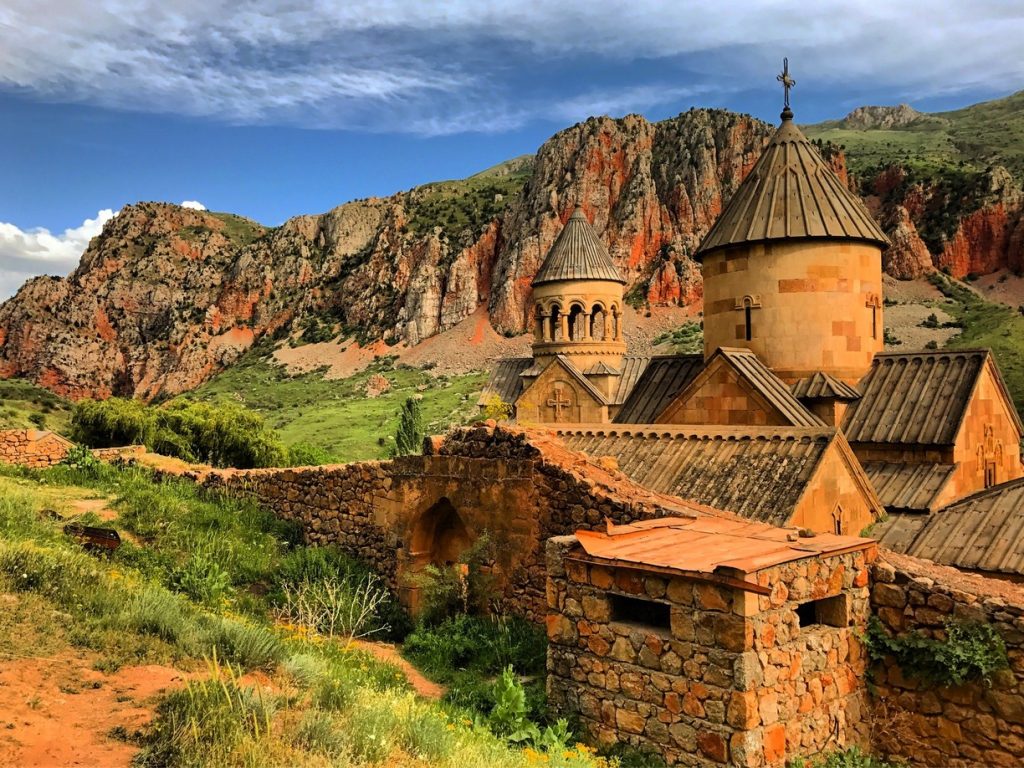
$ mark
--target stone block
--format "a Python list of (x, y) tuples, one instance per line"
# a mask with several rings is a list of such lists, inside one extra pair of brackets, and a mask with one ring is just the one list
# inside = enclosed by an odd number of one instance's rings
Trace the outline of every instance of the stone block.
[(725, 739), (720, 734), (705, 730), (697, 731), (696, 740), (696, 744), (702, 755), (716, 763), (725, 763), (728, 759), (728, 745)]

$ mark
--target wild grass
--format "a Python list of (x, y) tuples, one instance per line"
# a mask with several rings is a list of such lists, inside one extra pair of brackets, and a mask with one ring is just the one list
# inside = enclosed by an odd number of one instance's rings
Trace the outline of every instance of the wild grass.
[(2, 379), (0, 383), (0, 429), (39, 428), (65, 433), (69, 430), (70, 418), (72, 406), (70, 402), (52, 392), (27, 381), (19, 379)]

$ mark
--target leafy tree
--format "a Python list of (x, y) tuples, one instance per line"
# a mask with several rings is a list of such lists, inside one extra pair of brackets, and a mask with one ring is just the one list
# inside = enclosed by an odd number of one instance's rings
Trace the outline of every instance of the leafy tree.
[(415, 454), (420, 451), (424, 437), (424, 430), (419, 401), (412, 397), (408, 397), (402, 407), (399, 424), (395, 437), (394, 456), (402, 456)]

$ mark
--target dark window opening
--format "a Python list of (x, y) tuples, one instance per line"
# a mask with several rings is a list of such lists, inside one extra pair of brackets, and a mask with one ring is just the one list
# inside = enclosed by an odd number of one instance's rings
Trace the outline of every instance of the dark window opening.
[(878, 315), (877, 307), (872, 306), (872, 339), (878, 339), (877, 324), (877, 313)]
[(618, 595), (611, 595), (611, 615), (613, 621), (642, 625), (655, 628), (669, 630), (671, 625), (671, 610), (668, 604), (654, 601)]
[(834, 531), (836, 535), (842, 535), (843, 533), (842, 526), (842, 522), (841, 518), (837, 516), (834, 521)]
[(744, 307), (745, 321), (745, 340), (749, 341), (752, 340), (752, 307), (748, 305)]
[(985, 468), (985, 472), (984, 483), (986, 488), (991, 487), (997, 484), (996, 475), (996, 462), (987, 462)]
[(833, 597), (799, 604), (796, 608), (797, 617), (801, 628), (820, 626), (845, 627), (849, 625), (849, 614), (846, 595), (840, 595)]

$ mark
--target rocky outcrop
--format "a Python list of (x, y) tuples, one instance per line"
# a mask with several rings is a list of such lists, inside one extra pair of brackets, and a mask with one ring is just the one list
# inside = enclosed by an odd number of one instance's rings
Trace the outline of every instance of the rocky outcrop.
[(907, 209), (896, 204), (888, 231), (892, 244), (883, 254), (883, 268), (886, 273), (901, 280), (915, 279), (934, 270), (931, 256), (926, 246), (920, 237)]
[(935, 119), (916, 110), (906, 104), (901, 104), (896, 106), (862, 106), (849, 113), (841, 122), (842, 127), (859, 130), (880, 129), (885, 130), (901, 128), (921, 119)]

